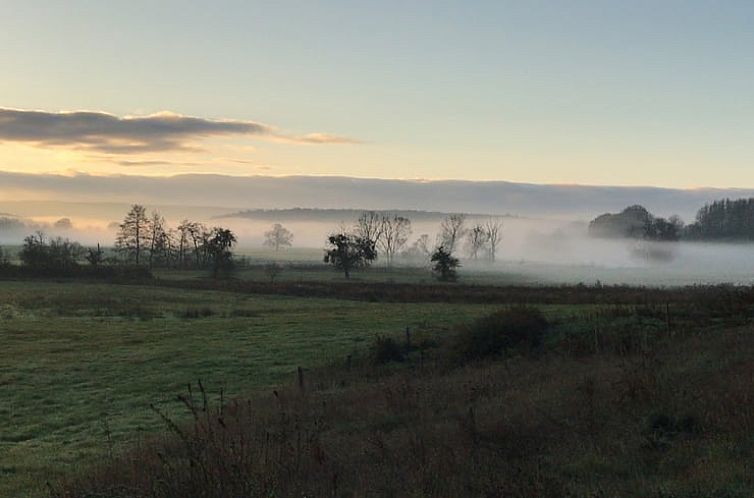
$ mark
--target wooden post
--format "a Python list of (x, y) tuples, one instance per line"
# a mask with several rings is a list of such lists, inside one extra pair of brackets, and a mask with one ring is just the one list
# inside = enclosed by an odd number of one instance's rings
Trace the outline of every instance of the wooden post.
[(595, 354), (599, 354), (600, 353), (599, 334), (598, 329), (595, 325), (594, 330), (594, 350)]
[(297, 370), (298, 374), (298, 383), (299, 387), (303, 392), (304, 388), (304, 376), (302, 367), (299, 366)]
[(408, 352), (411, 348), (411, 337), (410, 328), (408, 327), (407, 326), (405, 330), (406, 342), (406, 348)]
[(670, 316), (669, 303), (666, 303), (665, 310), (666, 325), (667, 333), (669, 337), (673, 337), (673, 333), (672, 333)]

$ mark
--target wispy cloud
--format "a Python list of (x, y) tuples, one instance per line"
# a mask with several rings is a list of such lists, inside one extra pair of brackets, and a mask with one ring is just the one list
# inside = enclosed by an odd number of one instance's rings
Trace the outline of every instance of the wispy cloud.
[(346, 137), (323, 133), (311, 133), (300, 136), (291, 136), (277, 135), (274, 139), (281, 142), (303, 144), (356, 144), (363, 143), (362, 141)]
[(198, 150), (197, 142), (205, 138), (225, 136), (248, 136), (257, 138), (303, 144), (334, 144), (357, 143), (354, 139), (322, 133), (314, 133), (298, 136), (284, 133), (272, 126), (252, 121), (207, 119), (165, 112), (143, 116), (120, 116), (98, 111), (71, 111), (57, 112), (0, 108), (0, 141), (31, 143), (46, 146), (64, 146), (113, 154), (126, 154), (168, 151), (189, 151)]

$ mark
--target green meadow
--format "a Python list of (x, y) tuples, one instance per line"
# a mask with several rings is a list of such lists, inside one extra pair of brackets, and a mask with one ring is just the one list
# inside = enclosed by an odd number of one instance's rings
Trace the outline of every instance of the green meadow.
[(365, 349), (377, 334), (401, 335), (406, 327), (441, 334), (455, 323), (462, 323), (490, 311), (490, 306), (474, 305), (372, 303), (277, 296), (243, 295), (234, 293), (106, 284), (28, 282), (1, 282), (0, 291), (0, 496), (30, 496), (43, 492), (46, 482), (112, 451), (118, 452), (163, 426), (149, 405), (153, 404), (170, 413), (182, 413), (175, 397), (200, 378), (212, 395), (230, 397), (288, 380), (297, 367), (314, 367), (345, 358), (349, 353)]

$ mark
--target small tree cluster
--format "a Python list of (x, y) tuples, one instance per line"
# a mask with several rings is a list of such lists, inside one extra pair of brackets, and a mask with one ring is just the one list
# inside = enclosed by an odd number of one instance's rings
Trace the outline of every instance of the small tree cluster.
[(638, 205), (633, 205), (616, 214), (607, 213), (599, 216), (590, 222), (588, 229), (590, 236), (606, 238), (628, 238), (664, 242), (678, 241), (683, 233), (683, 222), (679, 217), (674, 215), (667, 219), (654, 216), (645, 207)]
[(394, 214), (381, 215), (373, 211), (366, 211), (358, 219), (355, 226), (355, 234), (365, 242), (372, 245), (376, 258), (380, 251), (385, 257), (385, 261), (388, 268), (393, 265), (395, 257), (405, 246), (412, 232), (411, 222), (408, 218)]
[(221, 227), (208, 228), (202, 223), (184, 220), (174, 229), (168, 227), (164, 218), (156, 211), (148, 215), (144, 206), (134, 204), (118, 227), (116, 246), (124, 259), (139, 265), (147, 263), (149, 267), (210, 268), (215, 276), (232, 268), (232, 247), (236, 242), (236, 237), (231, 230)]
[(83, 254), (84, 250), (78, 243), (62, 238), (58, 237), (50, 239), (42, 231), (25, 237), (19, 256), (22, 264), (42, 270), (68, 270), (77, 266), (79, 260)]

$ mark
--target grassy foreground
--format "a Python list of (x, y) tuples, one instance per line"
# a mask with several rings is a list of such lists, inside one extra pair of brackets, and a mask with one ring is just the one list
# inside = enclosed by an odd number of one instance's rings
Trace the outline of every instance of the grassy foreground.
[(247, 295), (222, 292), (97, 284), (33, 282), (1, 282), (0, 291), (0, 496), (35, 496), (45, 489), (45, 483), (110, 452), (120, 452), (130, 443), (163, 426), (148, 406), (152, 403), (178, 415), (176, 394), (184, 391), (187, 383), (201, 379), (216, 396), (221, 387), (229, 398), (286, 379), (297, 366), (313, 367), (341, 359), (371, 341), (376, 334), (400, 335), (406, 326), (441, 333), (453, 324), (468, 320), (489, 310), (489, 305), (387, 304), (274, 296)]
[[(669, 328), (659, 307), (599, 309), (588, 318), (545, 322), (545, 343), (534, 340), (543, 327), (537, 311), (530, 308), (495, 314), (457, 331), (429, 348), (380, 340), (358, 364), (335, 366), (309, 373), (302, 384), (291, 380), (276, 389), (224, 404), (211, 403), (197, 387), (183, 398), (193, 421), (182, 425), (166, 415), (167, 432), (135, 450), (72, 477), (54, 493), (58, 498), (156, 498), (315, 497), (558, 498), (568, 497), (743, 498), (754, 496), (754, 365), (754, 337), (746, 316), (730, 317), (721, 325), (713, 309), (703, 320), (690, 320), (675, 314)], [(525, 339), (509, 355), (486, 355), (513, 337)]]

